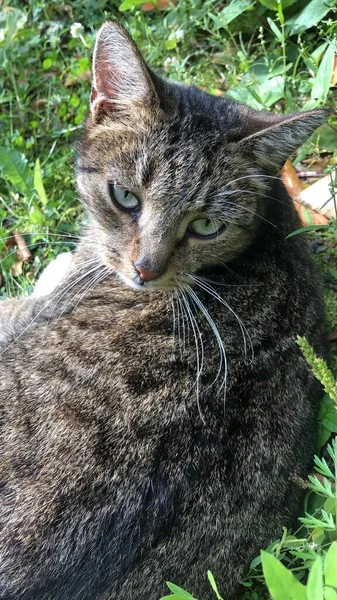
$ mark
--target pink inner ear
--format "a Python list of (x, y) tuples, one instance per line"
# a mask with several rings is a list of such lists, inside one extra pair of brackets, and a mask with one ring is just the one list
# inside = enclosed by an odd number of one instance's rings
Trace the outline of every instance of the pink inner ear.
[(118, 96), (118, 91), (117, 82), (119, 78), (117, 73), (115, 69), (115, 65), (110, 62), (109, 59), (108, 53), (102, 49), (97, 52), (95, 63), (95, 70), (96, 90), (106, 98), (113, 99)]
[(97, 97), (97, 90), (96, 92), (95, 88), (92, 88), (90, 99), (91, 104), (93, 101), (94, 103), (94, 101)]

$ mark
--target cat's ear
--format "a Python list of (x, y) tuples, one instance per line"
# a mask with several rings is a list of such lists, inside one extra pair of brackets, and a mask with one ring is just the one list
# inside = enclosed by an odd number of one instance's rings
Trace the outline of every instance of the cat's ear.
[(90, 107), (95, 121), (107, 114), (114, 117), (134, 111), (138, 107), (151, 109), (157, 102), (157, 97), (154, 85), (145, 63), (135, 44), (125, 29), (116, 22), (112, 21), (103, 24), (97, 35), (93, 58), (93, 86), (90, 101)]
[(271, 172), (279, 172), (289, 156), (307, 140), (310, 136), (327, 118), (330, 114), (330, 110), (318, 109), (305, 112), (286, 115), (275, 115), (271, 113), (254, 111), (243, 106), (239, 108), (241, 124), (240, 128), (234, 135), (238, 145), (245, 154), (254, 154), (260, 165)]

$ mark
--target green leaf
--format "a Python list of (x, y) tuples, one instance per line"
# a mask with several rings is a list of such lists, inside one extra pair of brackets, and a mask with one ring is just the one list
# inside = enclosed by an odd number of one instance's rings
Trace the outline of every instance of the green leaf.
[(29, 196), (34, 192), (34, 181), (33, 174), (28, 164), (25, 156), (21, 153), (14, 149), (9, 149), (5, 147), (0, 147), (0, 169), (4, 178), (12, 184), (17, 190), (19, 192), (24, 195)]
[(0, 12), (0, 45), (2, 45), (4, 49), (8, 48), (12, 45), (19, 30), (23, 28), (27, 20), (27, 14), (20, 10), (9, 6), (5, 6)]
[(53, 62), (50, 58), (46, 58), (46, 60), (45, 58), (42, 64), (44, 70), (47, 70), (52, 66)]
[(325, 558), (324, 572), (325, 580), (325, 584), (337, 588), (337, 542), (333, 542), (329, 549), (327, 554)]
[(124, 0), (124, 1), (119, 7), (119, 11), (121, 11), (122, 12), (130, 9), (140, 5), (140, 4), (144, 3), (144, 0)]
[(219, 600), (223, 600), (218, 590), (217, 585), (215, 581), (214, 577), (211, 571), (208, 570), (207, 573), (208, 578), (211, 586), (216, 595), (217, 599)]
[(171, 591), (178, 596), (179, 596), (179, 600), (196, 600), (192, 595), (183, 589), (176, 585), (170, 582), (166, 582), (167, 585), (170, 590)]
[(262, 560), (263, 572), (268, 589), (269, 592), (273, 600), (306, 600), (306, 592), (305, 588), (285, 566), (272, 555), (262, 551)]
[(334, 47), (331, 43), (326, 50), (322, 59), (315, 78), (314, 81), (311, 93), (311, 98), (317, 100), (321, 101), (323, 103), (325, 102), (329, 91), (332, 74), (333, 73), (335, 52), (334, 51)]
[(40, 162), (39, 158), (36, 159), (34, 170), (34, 187), (39, 196), (40, 200), (44, 207), (47, 203), (47, 197), (45, 191), (43, 182), (41, 169)]
[(30, 210), (29, 213), (30, 222), (34, 224), (40, 224), (44, 223), (45, 219), (45, 215), (40, 211), (38, 207), (34, 204), (35, 205), (32, 205)]
[(329, 124), (325, 123), (320, 127), (314, 135), (312, 139), (313, 143), (318, 147), (321, 152), (333, 152), (337, 151), (337, 137), (336, 132)]
[(329, 11), (335, 4), (335, 0), (311, 0), (297, 15), (286, 21), (286, 25), (290, 27), (289, 33), (292, 35), (300, 33), (316, 25), (320, 22)]
[(310, 225), (303, 227), (296, 230), (287, 235), (285, 239), (288, 239), (294, 236), (307, 231), (324, 229), (328, 229), (331, 227), (328, 225)]
[[(273, 10), (277, 11), (278, 9), (278, 4), (277, 0), (258, 0), (260, 4), (271, 10)], [(283, 9), (288, 7), (292, 5), (297, 2), (299, 1), (297, 0), (282, 0), (282, 7)]]
[(282, 33), (275, 23), (271, 18), (267, 17), (267, 20), (270, 27), (279, 42), (281, 42), (283, 41), (283, 37)]
[(309, 574), (306, 589), (307, 596), (307, 600), (324, 600), (324, 591), (323, 576), (322, 559), (318, 555), (312, 566)]
[[(331, 417), (323, 419), (322, 422), (322, 424), (328, 431), (332, 432), (337, 433), (337, 423), (333, 421), (335, 421), (331, 414)], [(337, 415), (336, 418), (337, 420)]]
[(232, 2), (223, 8), (218, 15), (219, 19), (220, 26), (226, 26), (234, 20), (240, 15), (252, 6), (253, 6), (253, 2), (250, 0), (232, 0)]

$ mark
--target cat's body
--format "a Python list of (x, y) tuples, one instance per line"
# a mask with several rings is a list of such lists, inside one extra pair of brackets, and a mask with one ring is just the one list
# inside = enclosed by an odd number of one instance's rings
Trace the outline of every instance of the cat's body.
[[(271, 165), (269, 156), (262, 160), (259, 146), (241, 175), (268, 173), (270, 177), (245, 181), (247, 208), (238, 224), (233, 213), (226, 228), (205, 240), (185, 234), (184, 218), (193, 209), (198, 230), (207, 231), (210, 219), (203, 217), (205, 196), (240, 177), (240, 163), (258, 125), (235, 154), (233, 141), (221, 148), (221, 122), (230, 129), (240, 124), (238, 105), (230, 104), (212, 131), (212, 116), (201, 115), (202, 97), (213, 106), (208, 96), (178, 86), (165, 89), (169, 110), (152, 124), (140, 108), (133, 126), (113, 110), (104, 129), (107, 101), (100, 87), (106, 71), (100, 71), (98, 44), (93, 114), (79, 152), (79, 185), (82, 197), (94, 216), (78, 248), (64, 282), (54, 295), (27, 300), (10, 328), (6, 325), (1, 343), (0, 396), (5, 405), (1, 459), (2, 499), (0, 550), (0, 599), (5, 600), (157, 600), (164, 592), (167, 579), (191, 591), (200, 600), (213, 598), (206, 576), (207, 568), (213, 573), (226, 600), (234, 597), (238, 579), (248, 561), (292, 522), (299, 508), (300, 491), (295, 478), (307, 476), (315, 443), (315, 417), (320, 393), (296, 344), (296, 335), (305, 335), (319, 352), (322, 341), (322, 307), (319, 295), (319, 283), (304, 241), (299, 236), (284, 238), (299, 225), (294, 209)], [(106, 197), (106, 181), (123, 179), (122, 184), (142, 197), (142, 214), (132, 218), (109, 208)], [(108, 25), (109, 37), (121, 36), (120, 43), (131, 44), (119, 26)], [(286, 153), (296, 137), (293, 125), (283, 138)], [(316, 113), (308, 113), (309, 131), (323, 118)], [(212, 317), (207, 322), (195, 293)], [(177, 202), (183, 207), (183, 216), (178, 218)], [(125, 50), (130, 62), (135, 48)], [(121, 160), (126, 167), (115, 175)], [(171, 336), (175, 312), (175, 338)], [(159, 143), (156, 153), (147, 150)], [(176, 114), (181, 108), (179, 129)], [(229, 306), (221, 304), (218, 293)]]

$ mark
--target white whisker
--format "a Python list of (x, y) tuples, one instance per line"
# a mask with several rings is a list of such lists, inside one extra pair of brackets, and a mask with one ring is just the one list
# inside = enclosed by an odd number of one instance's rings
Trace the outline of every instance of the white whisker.
[[(204, 425), (205, 424), (205, 420), (202, 414), (200, 406), (200, 387), (199, 382), (203, 368), (204, 362), (204, 347), (202, 337), (199, 327), (193, 314), (186, 295), (185, 290), (181, 287), (181, 297), (183, 301), (191, 324), (195, 342), (196, 354), (197, 370), (196, 377), (195, 381), (192, 386), (188, 392), (188, 396), (193, 388), (196, 387), (196, 398), (198, 410), (201, 419)], [(199, 356), (199, 340), (200, 341), (201, 359)]]
[[(49, 305), (54, 301), (57, 296), (62, 293), (61, 297), (57, 301), (56, 305), (60, 300), (75, 284), (86, 276), (95, 269), (85, 273), (74, 281), (68, 286), (66, 286), (66, 289), (62, 288), (61, 289), (57, 288), (55, 289), (57, 290), (46, 303), (44, 303), (41, 309), (37, 313), (34, 318), (30, 320), (30, 321), (8, 346), (0, 353), (0, 357), (20, 339), (29, 328), (35, 323), (38, 318)], [(103, 265), (98, 264), (95, 268), (96, 269), (98, 268)], [(56, 304), (53, 309), (53, 311), (55, 310)], [(30, 297), (26, 299), (29, 300)], [(49, 323), (50, 316), (48, 321)]]
[[(195, 282), (198, 286), (211, 295), (225, 306), (233, 315), (236, 319), (240, 328), (242, 334), (244, 346), (245, 363), (250, 365), (254, 358), (254, 350), (252, 342), (250, 335), (245, 326), (240, 318), (231, 306), (216, 292), (212, 286), (204, 282), (200, 276), (185, 273), (185, 275)], [(248, 361), (247, 354), (247, 338), (249, 343), (251, 352), (251, 357)]]
[(222, 366), (224, 365), (224, 375), (223, 380), (218, 390), (218, 395), (223, 388), (224, 392), (224, 397), (223, 401), (225, 410), (226, 396), (227, 377), (228, 371), (227, 358), (223, 342), (217, 327), (214, 321), (205, 307), (193, 289), (188, 285), (190, 295), (194, 302), (199, 308), (206, 319), (212, 330), (215, 336), (219, 350), (220, 361), (217, 373), (214, 379), (210, 385), (205, 389), (205, 391), (215, 385), (220, 375), (222, 370)]

